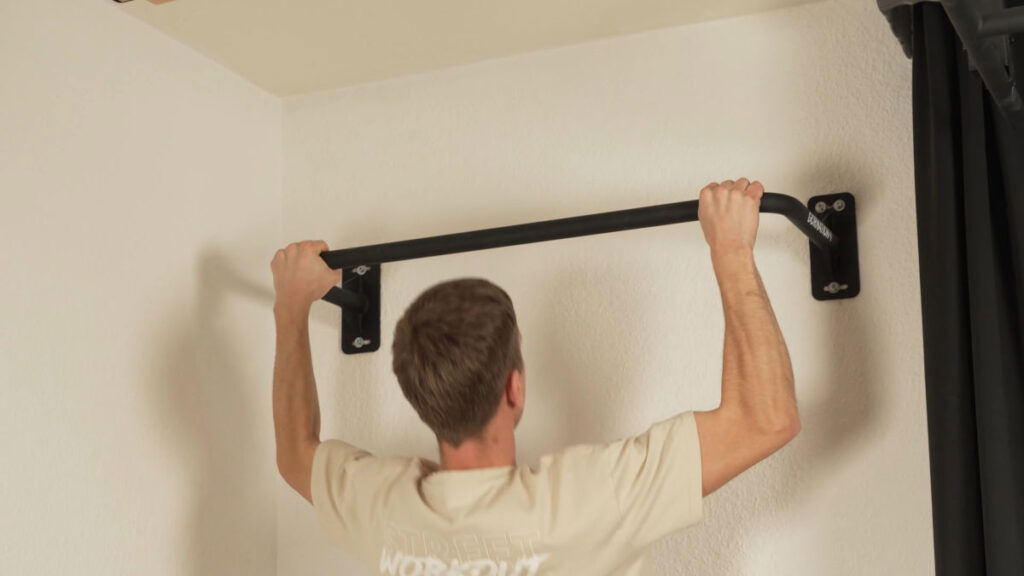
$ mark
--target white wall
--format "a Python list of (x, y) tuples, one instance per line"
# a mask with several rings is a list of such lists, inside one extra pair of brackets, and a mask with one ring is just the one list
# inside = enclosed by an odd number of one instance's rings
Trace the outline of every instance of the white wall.
[[(762, 217), (756, 257), (793, 358), (804, 428), (796, 442), (707, 499), (703, 524), (658, 543), (648, 573), (705, 575), (878, 574), (933, 574), (912, 165), (910, 67), (873, 2), (842, 0), (558, 49), (349, 89), (289, 99), (286, 104), (284, 233), (287, 239), (323, 238), (337, 248), (697, 198), (698, 189), (708, 181), (743, 176), (762, 179), (770, 190), (805, 198), (830, 191), (851, 190), (857, 197), (863, 290), (854, 300), (822, 303), (810, 297), (807, 240), (779, 215)], [(413, 298), (433, 283), (458, 276), (485, 276), (510, 291), (524, 332), (530, 399), (519, 430), (521, 463), (570, 443), (619, 439), (681, 410), (713, 408), (719, 400), (723, 325), (717, 288), (699, 224), (689, 224), (384, 265), (383, 349), (373, 354), (343, 357), (338, 350), (338, 311), (318, 304), (312, 337), (326, 437), (338, 436), (377, 452), (436, 457), (434, 440), (402, 396), (389, 366), (394, 323)], [(278, 560), (280, 574), (365, 574), (349, 555), (329, 548), (308, 506), (281, 486)]]
[(196, 53), (121, 12), (110, 0), (64, 0), (55, 2), (0, 2), (0, 245), (2, 320), (0, 324), (0, 498), (0, 574), (270, 575), (275, 573), (275, 477), (270, 392), (273, 349), (272, 292), (268, 262), (280, 242), (281, 170), (281, 102)]
[[(689, 199), (709, 180), (745, 175), (797, 197), (848, 189), (858, 197), (863, 292), (853, 301), (822, 303), (810, 298), (806, 240), (779, 216), (763, 217), (756, 257), (793, 357), (805, 431), (793, 444), (707, 499), (704, 523), (658, 543), (647, 571), (652, 574), (924, 574), (933, 573), (913, 194), (909, 65), (872, 2), (844, 0), (616, 39), (287, 100), (283, 135), (280, 102), (205, 58), (128, 17), (108, 1), (0, 2), (0, 247), (2, 318), (0, 325), (0, 496), (0, 574), (362, 574), (351, 557), (328, 546), (308, 506), (275, 477), (269, 391), (273, 348), (269, 256), (287, 241), (320, 237), (342, 247)], [(681, 410), (710, 408), (718, 402), (723, 327), (716, 285), (698, 223), (384, 265), (383, 349), (371, 355), (345, 356), (338, 351), (338, 309), (316, 305), (312, 337), (327, 436), (339, 436), (375, 451), (436, 457), (434, 440), (403, 398), (389, 366), (393, 323), (412, 299), (435, 281), (484, 275), (511, 292), (524, 334), (531, 400), (519, 432), (522, 463), (571, 443), (616, 439)]]

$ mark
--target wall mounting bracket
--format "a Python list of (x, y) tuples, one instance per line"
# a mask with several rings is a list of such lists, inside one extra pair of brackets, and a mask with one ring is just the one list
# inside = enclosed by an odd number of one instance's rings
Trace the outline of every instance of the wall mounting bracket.
[(342, 307), (341, 349), (345, 354), (353, 354), (377, 351), (380, 346), (380, 308), (381, 268), (380, 264), (370, 264), (342, 270), (342, 286), (363, 297), (366, 303), (364, 307), (354, 306)]
[(811, 286), (813, 297), (818, 300), (830, 300), (851, 298), (859, 294), (860, 288), (859, 259), (857, 238), (855, 200), (852, 194), (845, 192), (815, 196), (809, 199), (807, 205), (809, 212), (816, 214), (819, 219), (842, 240), (831, 250), (824, 251), (810, 243)]

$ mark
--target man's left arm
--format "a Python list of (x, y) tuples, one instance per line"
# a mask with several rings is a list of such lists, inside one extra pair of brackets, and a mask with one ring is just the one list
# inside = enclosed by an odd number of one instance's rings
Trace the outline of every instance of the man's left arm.
[(311, 474), (313, 459), (320, 442), (320, 412), (310, 350), (308, 318), (311, 306), (340, 280), (340, 272), (329, 269), (318, 254), (329, 249), (323, 241), (306, 241), (292, 244), (276, 253), (271, 263), (275, 288), (274, 314), (277, 334), (272, 393), (278, 470), (285, 481), (311, 504)]

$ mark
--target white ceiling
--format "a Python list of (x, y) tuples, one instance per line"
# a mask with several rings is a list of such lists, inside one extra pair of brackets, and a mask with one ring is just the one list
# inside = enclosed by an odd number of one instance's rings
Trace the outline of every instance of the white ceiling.
[(178, 0), (160, 5), (138, 0), (118, 6), (276, 94), (286, 96), (356, 84), (601, 38), (802, 4), (813, 0), (322, 0)]

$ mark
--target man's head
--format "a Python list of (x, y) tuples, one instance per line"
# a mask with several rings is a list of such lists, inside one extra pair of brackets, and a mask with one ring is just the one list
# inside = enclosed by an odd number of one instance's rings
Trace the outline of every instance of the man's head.
[(479, 437), (493, 417), (498, 413), (517, 425), (522, 414), (525, 398), (525, 370), (521, 350), (521, 339), (512, 302), (504, 290), (484, 278), (462, 278), (439, 283), (429, 288), (414, 300), (397, 323), (392, 347), (394, 371), (404, 394), (422, 419), (444, 443), (457, 447), (465, 440)]

